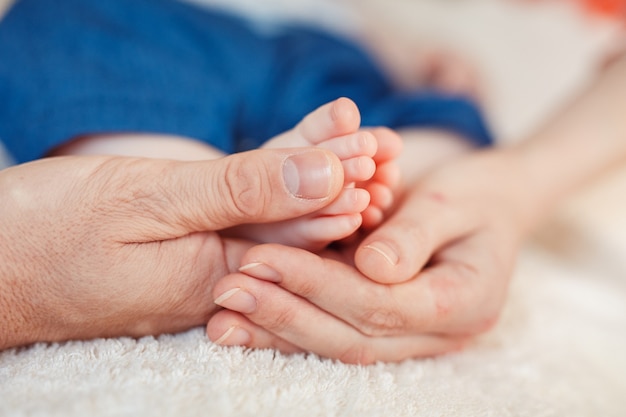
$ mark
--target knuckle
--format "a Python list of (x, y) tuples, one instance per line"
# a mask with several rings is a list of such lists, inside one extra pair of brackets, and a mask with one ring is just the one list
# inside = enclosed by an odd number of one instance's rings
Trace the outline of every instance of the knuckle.
[(456, 286), (451, 278), (443, 277), (436, 280), (432, 280), (429, 285), (430, 289), (434, 294), (434, 317), (435, 321), (439, 321), (444, 320), (450, 317), (454, 307), (458, 305), (456, 303), (457, 297), (456, 290), (452, 289)]
[(273, 312), (267, 319), (263, 326), (275, 333), (280, 334), (285, 331), (292, 327), (297, 313), (296, 309), (288, 306), (277, 311)]
[(476, 285), (476, 281), (479, 276), (479, 272), (473, 266), (463, 263), (457, 262), (448, 264), (450, 265), (445, 274), (439, 274), (429, 281), (429, 287), (434, 301), (435, 317), (438, 321), (452, 318), (459, 311), (464, 311), (468, 309), (468, 302), (476, 301), (476, 294), (465, 293), (481, 286)]
[(303, 280), (300, 282), (298, 282), (294, 285), (293, 292), (303, 299), (312, 299), (316, 297), (319, 293), (319, 282), (312, 280)]
[(268, 196), (271, 189), (267, 183), (267, 173), (263, 167), (265, 165), (252, 163), (246, 158), (233, 158), (228, 161), (225, 170), (224, 181), (217, 185), (221, 191), (220, 195), (231, 210), (230, 215), (237, 219), (254, 219), (260, 216), (266, 206)]
[(376, 307), (365, 309), (360, 318), (359, 329), (360, 331), (367, 336), (374, 337), (395, 335), (400, 333), (406, 328), (407, 322), (403, 314), (393, 306), (376, 306)]
[(453, 267), (444, 274), (438, 275), (428, 282), (434, 304), (433, 323), (447, 323), (460, 334), (475, 335), (484, 333), (492, 329), (498, 322), (505, 297), (504, 293), (494, 296), (493, 292), (485, 292), (484, 286), (477, 283), (480, 278), (480, 272), (470, 265), (459, 263), (449, 266)]
[(91, 173), (88, 178), (88, 182), (96, 191), (92, 195), (96, 201), (92, 201), (94, 213), (107, 214), (114, 210), (125, 214), (140, 213), (146, 217), (153, 216), (158, 218), (172, 202), (172, 195), (167, 193), (160, 185), (160, 179), (166, 176), (171, 167), (171, 163), (163, 165), (159, 171), (154, 169), (148, 170), (144, 161), (131, 159), (109, 158), (100, 163)]

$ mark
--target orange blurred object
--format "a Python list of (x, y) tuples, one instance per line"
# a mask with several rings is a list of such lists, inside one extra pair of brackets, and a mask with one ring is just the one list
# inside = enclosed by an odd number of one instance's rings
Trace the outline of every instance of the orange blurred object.
[(626, 19), (626, 0), (583, 0), (588, 9), (595, 13), (601, 14), (606, 16), (610, 16), (618, 18), (622, 18)]

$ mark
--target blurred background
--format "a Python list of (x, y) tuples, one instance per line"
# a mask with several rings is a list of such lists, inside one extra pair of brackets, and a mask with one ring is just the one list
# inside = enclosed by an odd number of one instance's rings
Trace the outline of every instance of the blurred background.
[(588, 78), (620, 39), (621, 23), (626, 15), (617, 12), (625, 3), (620, 0), (331, 0), (186, 0), (201, 5), (217, 6), (244, 14), (263, 22), (296, 21), (321, 25), (326, 28), (344, 33), (368, 36), (368, 32), (385, 33), (407, 51), (419, 48), (439, 48), (459, 53), (477, 67), (484, 85), (485, 101), (492, 125), (501, 141), (510, 141), (523, 137)]

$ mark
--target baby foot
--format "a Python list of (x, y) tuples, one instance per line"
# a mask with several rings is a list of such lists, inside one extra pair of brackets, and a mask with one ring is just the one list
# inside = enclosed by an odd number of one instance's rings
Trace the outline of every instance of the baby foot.
[(403, 147), (403, 141), (399, 134), (389, 128), (379, 127), (368, 130), (373, 134), (377, 141), (378, 147), (377, 151), (373, 158), (376, 165), (376, 172), (369, 180), (356, 183), (356, 187), (364, 189), (370, 194), (370, 203), (361, 214), (362, 218), (362, 228), (367, 229), (372, 229), (381, 224), (385, 217), (385, 213), (392, 207), (400, 180), (400, 169), (395, 159), (400, 155)]
[(333, 151), (342, 162), (346, 187), (335, 200), (322, 210), (309, 215), (286, 221), (268, 224), (253, 224), (239, 226), (231, 230), (235, 235), (263, 242), (279, 243), (311, 250), (320, 250), (331, 242), (342, 239), (352, 234), (361, 226), (362, 220), (361, 212), (367, 211), (370, 201), (369, 192), (355, 184), (363, 184), (373, 177), (376, 171), (375, 157), (378, 152), (377, 138), (373, 131), (359, 130), (360, 122), (360, 115), (357, 107), (351, 100), (342, 98), (321, 107), (309, 114), (293, 129), (270, 140), (263, 145), (264, 148), (287, 148), (316, 146)]
[(308, 116), (294, 130), (300, 129), (300, 133), (295, 135), (291, 131), (274, 138), (265, 143), (262, 147), (273, 148), (290, 148), (296, 146), (318, 146), (332, 151), (342, 160), (344, 169), (346, 188), (364, 189), (370, 193), (370, 204), (361, 212), (362, 222), (361, 226), (366, 229), (371, 229), (379, 225), (384, 218), (384, 213), (390, 209), (394, 201), (394, 191), (399, 182), (400, 176), (400, 170), (395, 161), (402, 151), (402, 138), (394, 131), (385, 127), (367, 128), (361, 129), (361, 133), (368, 133), (374, 137), (377, 145), (376, 151), (372, 158), (375, 165), (375, 174), (365, 180), (358, 180), (358, 164), (370, 164), (369, 160), (358, 154), (356, 147), (351, 151), (345, 149), (349, 144), (345, 137), (335, 138), (324, 140), (324, 138), (340, 132), (347, 133), (357, 130), (360, 123), (360, 117), (357, 106), (348, 99), (339, 99), (333, 103), (338, 103), (334, 110), (337, 114), (332, 114), (333, 120), (343, 124), (341, 128), (332, 124), (324, 126), (316, 125), (320, 120), (306, 120), (314, 117), (315, 112)]

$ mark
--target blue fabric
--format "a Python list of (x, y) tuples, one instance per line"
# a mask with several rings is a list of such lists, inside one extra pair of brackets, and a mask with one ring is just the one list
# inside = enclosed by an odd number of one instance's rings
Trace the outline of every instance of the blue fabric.
[(448, 129), (467, 137), (479, 146), (491, 144), (491, 137), (478, 109), (470, 100), (429, 91), (398, 93), (367, 54), (356, 45), (314, 29), (290, 26), (270, 35), (257, 33), (245, 20), (169, 0), (19, 0), (0, 24), (0, 137), (18, 162), (40, 158), (58, 145), (81, 135), (108, 132), (150, 132), (182, 135), (202, 140), (227, 152), (234, 152), (256, 147), (271, 137), (292, 127), (306, 114), (320, 105), (341, 96), (351, 97), (360, 107), (364, 126), (384, 125), (393, 128), (419, 126)]

